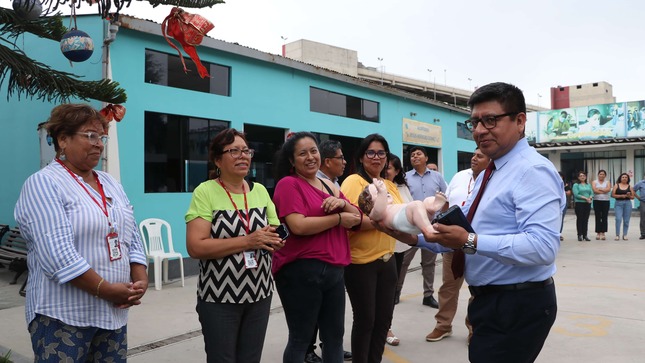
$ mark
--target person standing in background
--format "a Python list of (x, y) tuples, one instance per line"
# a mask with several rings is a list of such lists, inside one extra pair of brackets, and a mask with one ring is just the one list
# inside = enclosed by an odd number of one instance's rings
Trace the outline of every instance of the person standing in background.
[[(388, 158), (387, 179), (395, 183), (404, 203), (407, 203), (413, 201), (413, 199), (408, 188), (400, 158), (396, 155), (390, 154)], [(411, 248), (409, 245), (400, 241), (396, 241), (395, 244), (394, 256), (396, 264), (397, 273), (399, 277), (399, 281), (402, 281), (400, 276), (404, 257), (404, 252)], [(400, 344), (400, 340), (393, 332), (390, 328), (387, 335), (386, 341), (389, 345), (396, 346)], [(398, 285), (397, 286), (394, 303), (395, 305), (399, 303), (401, 291)]]
[[(445, 193), (447, 189), (447, 185), (441, 174), (436, 171), (431, 170), (427, 167), (428, 161), (427, 151), (422, 147), (416, 146), (409, 149), (411, 166), (415, 169), (406, 172), (406, 179), (413, 199), (423, 201), (425, 198), (434, 196), (439, 191)], [(434, 291), (434, 284), (436, 253), (423, 249), (421, 251), (421, 261), (424, 293), (423, 304), (433, 308), (438, 308), (439, 304), (433, 295)], [(412, 248), (405, 252), (400, 278), (404, 279), (411, 262), (418, 248)], [(404, 281), (399, 280), (399, 285), (402, 286)]]
[(435, 163), (429, 163), (428, 162), (427, 167), (429, 170), (438, 172), (438, 165)]
[(628, 232), (632, 208), (632, 199), (634, 199), (634, 194), (630, 186), (630, 176), (626, 173), (622, 173), (618, 178), (612, 190), (611, 196), (616, 199), (614, 204), (616, 236), (615, 239), (617, 242), (620, 238), (621, 225), (623, 231), (622, 240), (628, 240), (627, 234)]
[[(438, 291), (439, 303), (438, 311), (435, 316), (436, 324), (434, 329), (426, 337), (426, 341), (431, 342), (436, 342), (452, 335), (452, 324), (457, 310), (459, 293), (464, 281), (464, 277), (455, 277), (451, 269), (454, 253), (452, 252), (443, 252), (442, 284)], [(473, 191), (477, 178), (481, 172), (485, 170), (490, 161), (489, 157), (485, 155), (477, 147), (471, 159), (471, 168), (459, 172), (453, 176), (447, 189), (448, 204), (451, 208), (454, 204), (462, 208)], [(470, 338), (472, 329), (466, 317), (466, 325), (469, 331)]]
[(610, 204), (610, 193), (612, 189), (612, 185), (610, 181), (605, 179), (607, 175), (605, 170), (600, 170), (598, 173), (598, 179), (594, 180), (591, 185), (594, 193), (593, 200), (593, 205), (595, 216), (595, 222), (596, 240), (605, 240), (606, 238), (605, 234), (608, 229), (608, 215)]
[(347, 163), (342, 150), (342, 146), (340, 142), (335, 140), (325, 140), (319, 144), (321, 163), (319, 170), (317, 173), (317, 177), (332, 181), (336, 187), (340, 189), (339, 179), (343, 174)]
[(588, 229), (588, 221), (590, 213), (592, 200), (593, 200), (593, 191), (591, 187), (587, 182), (587, 177), (586, 172), (580, 171), (577, 176), (578, 182), (574, 184), (572, 189), (575, 203), (576, 224), (578, 241), (590, 241), (587, 235)]
[(644, 241), (645, 237), (645, 176), (643, 176), (643, 180), (639, 181), (634, 185), (633, 190), (635, 194), (639, 200), (640, 222), (640, 235), (639, 239)]
[[(319, 144), (319, 149), (321, 162), (320, 167), (316, 175), (318, 178), (330, 180), (340, 190), (339, 178), (343, 175), (347, 163), (344, 156), (341, 143), (338, 141), (329, 139), (324, 141)], [(306, 353), (304, 363), (319, 363), (323, 360), (315, 353), (316, 345), (316, 341), (318, 330), (318, 326), (316, 326), (313, 334), (311, 343)], [(344, 351), (343, 356), (344, 360), (352, 360), (352, 354), (348, 351)], [(322, 342), (320, 345), (322, 350)]]

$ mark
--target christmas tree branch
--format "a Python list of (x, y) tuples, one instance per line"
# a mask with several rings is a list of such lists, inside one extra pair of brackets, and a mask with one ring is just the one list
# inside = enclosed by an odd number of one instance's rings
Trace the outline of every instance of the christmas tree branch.
[(15, 38), (26, 32), (31, 33), (39, 37), (53, 40), (60, 41), (62, 37), (68, 30), (63, 24), (60, 13), (46, 17), (41, 17), (33, 21), (26, 20), (20, 17), (12, 10), (0, 8), (0, 34), (6, 33), (8, 38)]
[(118, 104), (125, 102), (127, 98), (125, 91), (115, 82), (104, 79), (99, 81), (83, 81), (76, 79), (74, 75), (66, 72), (61, 72), (28, 57), (20, 50), (12, 49), (0, 44), (0, 87), (7, 81), (7, 99), (14, 95), (19, 98), (23, 94), (28, 97), (55, 103), (67, 102), (71, 98), (75, 97), (85, 100), (91, 99)]

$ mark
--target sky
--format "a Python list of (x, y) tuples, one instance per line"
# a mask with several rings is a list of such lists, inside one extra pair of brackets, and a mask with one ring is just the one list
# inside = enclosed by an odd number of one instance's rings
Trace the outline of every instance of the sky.
[[(331, 0), (315, 2), (307, 0), (228, 0), (211, 8), (185, 10), (205, 16), (216, 26), (207, 36), (275, 54), (280, 54), (282, 43), (305, 39), (358, 51), (358, 61), (366, 66), (383, 67), (384, 72), (470, 90), (492, 82), (502, 81), (514, 84), (523, 90), (528, 104), (550, 107), (550, 88), (605, 81), (613, 85), (613, 93), (618, 102), (645, 100), (645, 1), (631, 0), (602, 1), (598, 0), (412, 0), (395, 1)], [(132, 1), (132, 5), (121, 12), (161, 23), (172, 7), (164, 5), (153, 8), (148, 2)], [(82, 12), (90, 13), (97, 10), (83, 2)]]

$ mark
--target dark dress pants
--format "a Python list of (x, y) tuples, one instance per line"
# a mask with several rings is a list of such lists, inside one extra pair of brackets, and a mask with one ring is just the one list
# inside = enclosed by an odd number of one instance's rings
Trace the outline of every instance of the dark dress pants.
[(350, 299), (353, 311), (353, 321), (351, 339), (351, 345), (353, 357), (352, 362), (357, 363), (376, 363), (381, 362), (385, 346), (386, 336), (391, 324), (394, 306), (394, 297), (397, 280), (397, 275), (395, 259), (391, 257), (387, 262), (380, 259), (364, 264), (351, 264), (345, 268), (345, 282), (348, 295)]
[(591, 204), (586, 202), (575, 202), (576, 225), (577, 229), (577, 236), (587, 236), (588, 228), (588, 221), (590, 214)]
[(534, 362), (540, 352), (552, 326), (556, 318), (557, 310), (557, 304), (554, 283), (547, 286), (532, 289), (496, 292), (475, 296), (468, 308), (468, 316), (473, 327), (473, 336), (469, 345), (469, 358), (471, 363), (527, 363)]
[(608, 230), (608, 214), (610, 205), (610, 201), (594, 200), (593, 205), (595, 217), (595, 233), (606, 233)]

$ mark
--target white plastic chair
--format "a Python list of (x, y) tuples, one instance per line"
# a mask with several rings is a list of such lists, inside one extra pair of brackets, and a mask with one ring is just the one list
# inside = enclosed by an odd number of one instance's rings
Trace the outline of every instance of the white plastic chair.
[[(163, 263), (163, 282), (168, 282), (168, 260), (178, 258), (180, 263), (181, 281), (183, 288), (184, 284), (184, 277), (183, 256), (179, 253), (174, 251), (172, 239), (172, 234), (170, 224), (164, 220), (153, 218), (149, 218), (140, 222), (139, 226), (146, 253), (148, 259), (153, 261), (154, 265), (155, 290), (162, 290), (161, 273), (162, 275), (162, 261)], [(164, 240), (162, 232), (162, 227), (166, 228), (168, 251), (167, 253), (164, 248)]]

